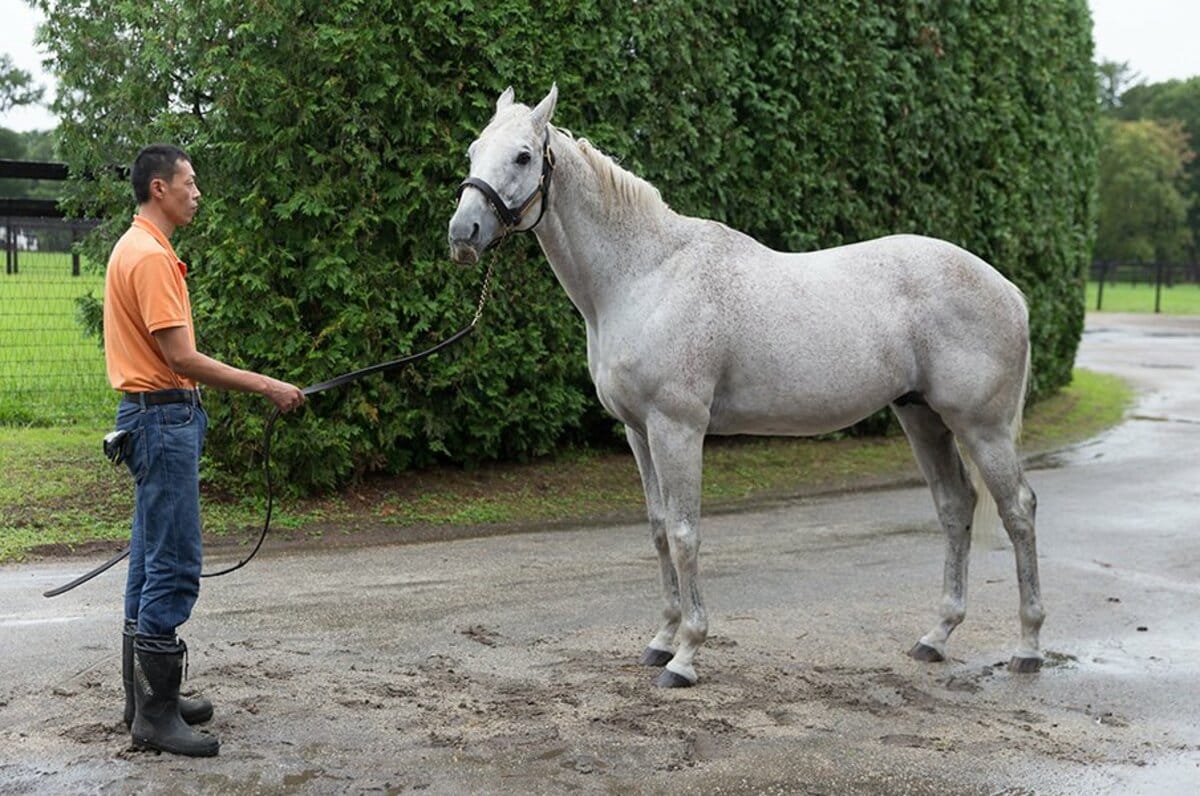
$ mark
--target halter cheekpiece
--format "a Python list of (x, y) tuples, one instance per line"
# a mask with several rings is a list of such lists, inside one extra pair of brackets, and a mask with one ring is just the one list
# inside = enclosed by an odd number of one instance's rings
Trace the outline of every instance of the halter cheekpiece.
[[(542, 160), (542, 172), (537, 185), (533, 191), (525, 200), (515, 207), (508, 206), (496, 190), (484, 180), (469, 176), (463, 180), (458, 189), (459, 198), (467, 187), (473, 187), (481, 192), (503, 226), (503, 234), (492, 245), (514, 231), (531, 231), (537, 226), (545, 213), (553, 170), (555, 166), (554, 155), (549, 144), (549, 128), (547, 130), (543, 146)], [(524, 230), (517, 230), (529, 208), (538, 197), (542, 199), (538, 217), (532, 225)]]

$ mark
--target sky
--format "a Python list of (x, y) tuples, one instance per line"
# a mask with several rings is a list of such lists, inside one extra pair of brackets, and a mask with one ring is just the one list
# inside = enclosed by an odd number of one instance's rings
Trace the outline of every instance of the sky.
[[(1200, 0), (1089, 0), (1094, 22), (1095, 58), (1126, 63), (1146, 82), (1159, 82), (1171, 79), (1186, 79), (1200, 74)], [(33, 45), (34, 31), (41, 18), (41, 13), (30, 8), (24, 0), (0, 0), (0, 53), (7, 53), (17, 66), (34, 74), (37, 82), (47, 87), (47, 98), (54, 96), (54, 80), (42, 70), (41, 61), (44, 56)], [(0, 115), (0, 126), (16, 130), (47, 129), (57, 125), (54, 116), (43, 107), (25, 107)]]

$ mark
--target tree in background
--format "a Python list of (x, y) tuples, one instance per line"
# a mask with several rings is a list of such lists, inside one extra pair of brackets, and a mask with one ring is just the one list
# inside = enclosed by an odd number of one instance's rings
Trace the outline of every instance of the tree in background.
[[(27, 71), (16, 68), (7, 54), (0, 56), (0, 115), (14, 108), (40, 102), (44, 94), (44, 88), (33, 85), (32, 77)], [(50, 131), (37, 131), (19, 132), (0, 126), (0, 159), (25, 160), (52, 160), (54, 149), (54, 134)], [(0, 180), (0, 198), (56, 198), (57, 188), (54, 184), (35, 180)]]
[(15, 67), (9, 55), (3, 53), (0, 57), (0, 114), (6, 113), (14, 107), (32, 104), (40, 102), (44, 94), (44, 88), (34, 85), (32, 75), (28, 72)]
[(1120, 121), (1106, 118), (1101, 120), (1098, 234), (1094, 259), (1105, 261), (1174, 262), (1185, 254), (1193, 239), (1187, 221), (1189, 207), (1187, 169), (1195, 159), (1181, 122), (1164, 123), (1152, 121)]
[[(1119, 105), (1111, 113), (1116, 118), (1127, 120), (1151, 120), (1164, 124), (1178, 124), (1187, 137), (1193, 149), (1200, 147), (1200, 75), (1186, 80), (1174, 80), (1151, 84), (1134, 85), (1121, 92)], [(1190, 229), (1190, 241), (1185, 254), (1193, 262), (1200, 261), (1200, 200), (1200, 160), (1192, 158), (1185, 166), (1180, 190), (1189, 202), (1186, 226)]]
[(1141, 76), (1126, 62), (1106, 61), (1097, 64), (1098, 98), (1102, 112), (1112, 114), (1121, 106), (1122, 96), (1128, 88), (1141, 83)]

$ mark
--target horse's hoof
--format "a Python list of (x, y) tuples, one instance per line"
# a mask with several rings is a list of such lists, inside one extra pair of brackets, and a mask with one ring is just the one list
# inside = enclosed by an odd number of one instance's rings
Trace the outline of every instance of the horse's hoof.
[(939, 651), (932, 647), (919, 642), (908, 652), (909, 657), (915, 660), (925, 662), (942, 662), (945, 660), (943, 655)]
[(655, 686), (663, 688), (685, 688), (693, 686), (694, 682), (668, 669), (664, 669), (654, 681)]
[(1042, 665), (1042, 659), (1038, 657), (1021, 657), (1015, 656), (1010, 659), (1008, 666), (1009, 671), (1013, 673), (1023, 674), (1034, 673), (1039, 671)]
[(647, 647), (639, 660), (639, 665), (655, 667), (663, 666), (673, 658), (673, 652), (666, 650), (662, 650), (651, 647)]

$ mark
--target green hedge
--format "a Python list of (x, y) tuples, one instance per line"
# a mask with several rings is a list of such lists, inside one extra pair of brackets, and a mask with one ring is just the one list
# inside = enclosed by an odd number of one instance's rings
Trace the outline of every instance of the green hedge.
[[(657, 186), (676, 210), (726, 221), (776, 247), (804, 250), (896, 232), (920, 232), (953, 240), (987, 258), (1024, 288), (1032, 304), (1036, 396), (1067, 383), (1083, 320), (1083, 275), (1092, 240), (1095, 94), (1086, 0), (943, 2), (608, 2), (301, 0), (261, 3), (203, 0), (180, 4), (169, 19), (127, 0), (98, 7), (85, 0), (59, 0), (44, 36), (61, 76), (64, 150), (75, 171), (102, 177), (76, 186), (79, 212), (100, 212), (115, 219), (91, 244), (102, 252), (128, 221), (127, 189), (105, 170), (151, 139), (176, 140), (191, 150), (206, 198), (199, 219), (177, 237), (181, 255), (188, 260), (201, 348), (229, 361), (305, 384), (425, 346), (469, 320), (480, 273), (450, 265), (444, 235), (468, 144), (490, 116), (496, 94), (511, 82), (524, 102), (537, 101), (555, 80), (561, 92), (555, 122), (587, 138)], [(394, 471), (444, 458), (465, 462), (545, 454), (564, 442), (605, 443), (614, 438), (586, 375), (582, 326), (530, 238), (507, 244), (497, 263), (499, 285), (482, 326), (465, 344), (433, 361), (316, 399), (307, 415), (284, 424), (274, 451), (287, 479), (300, 488), (335, 485), (368, 471)], [(213, 393), (210, 453), (225, 474), (244, 474), (257, 462), (262, 399)]]

